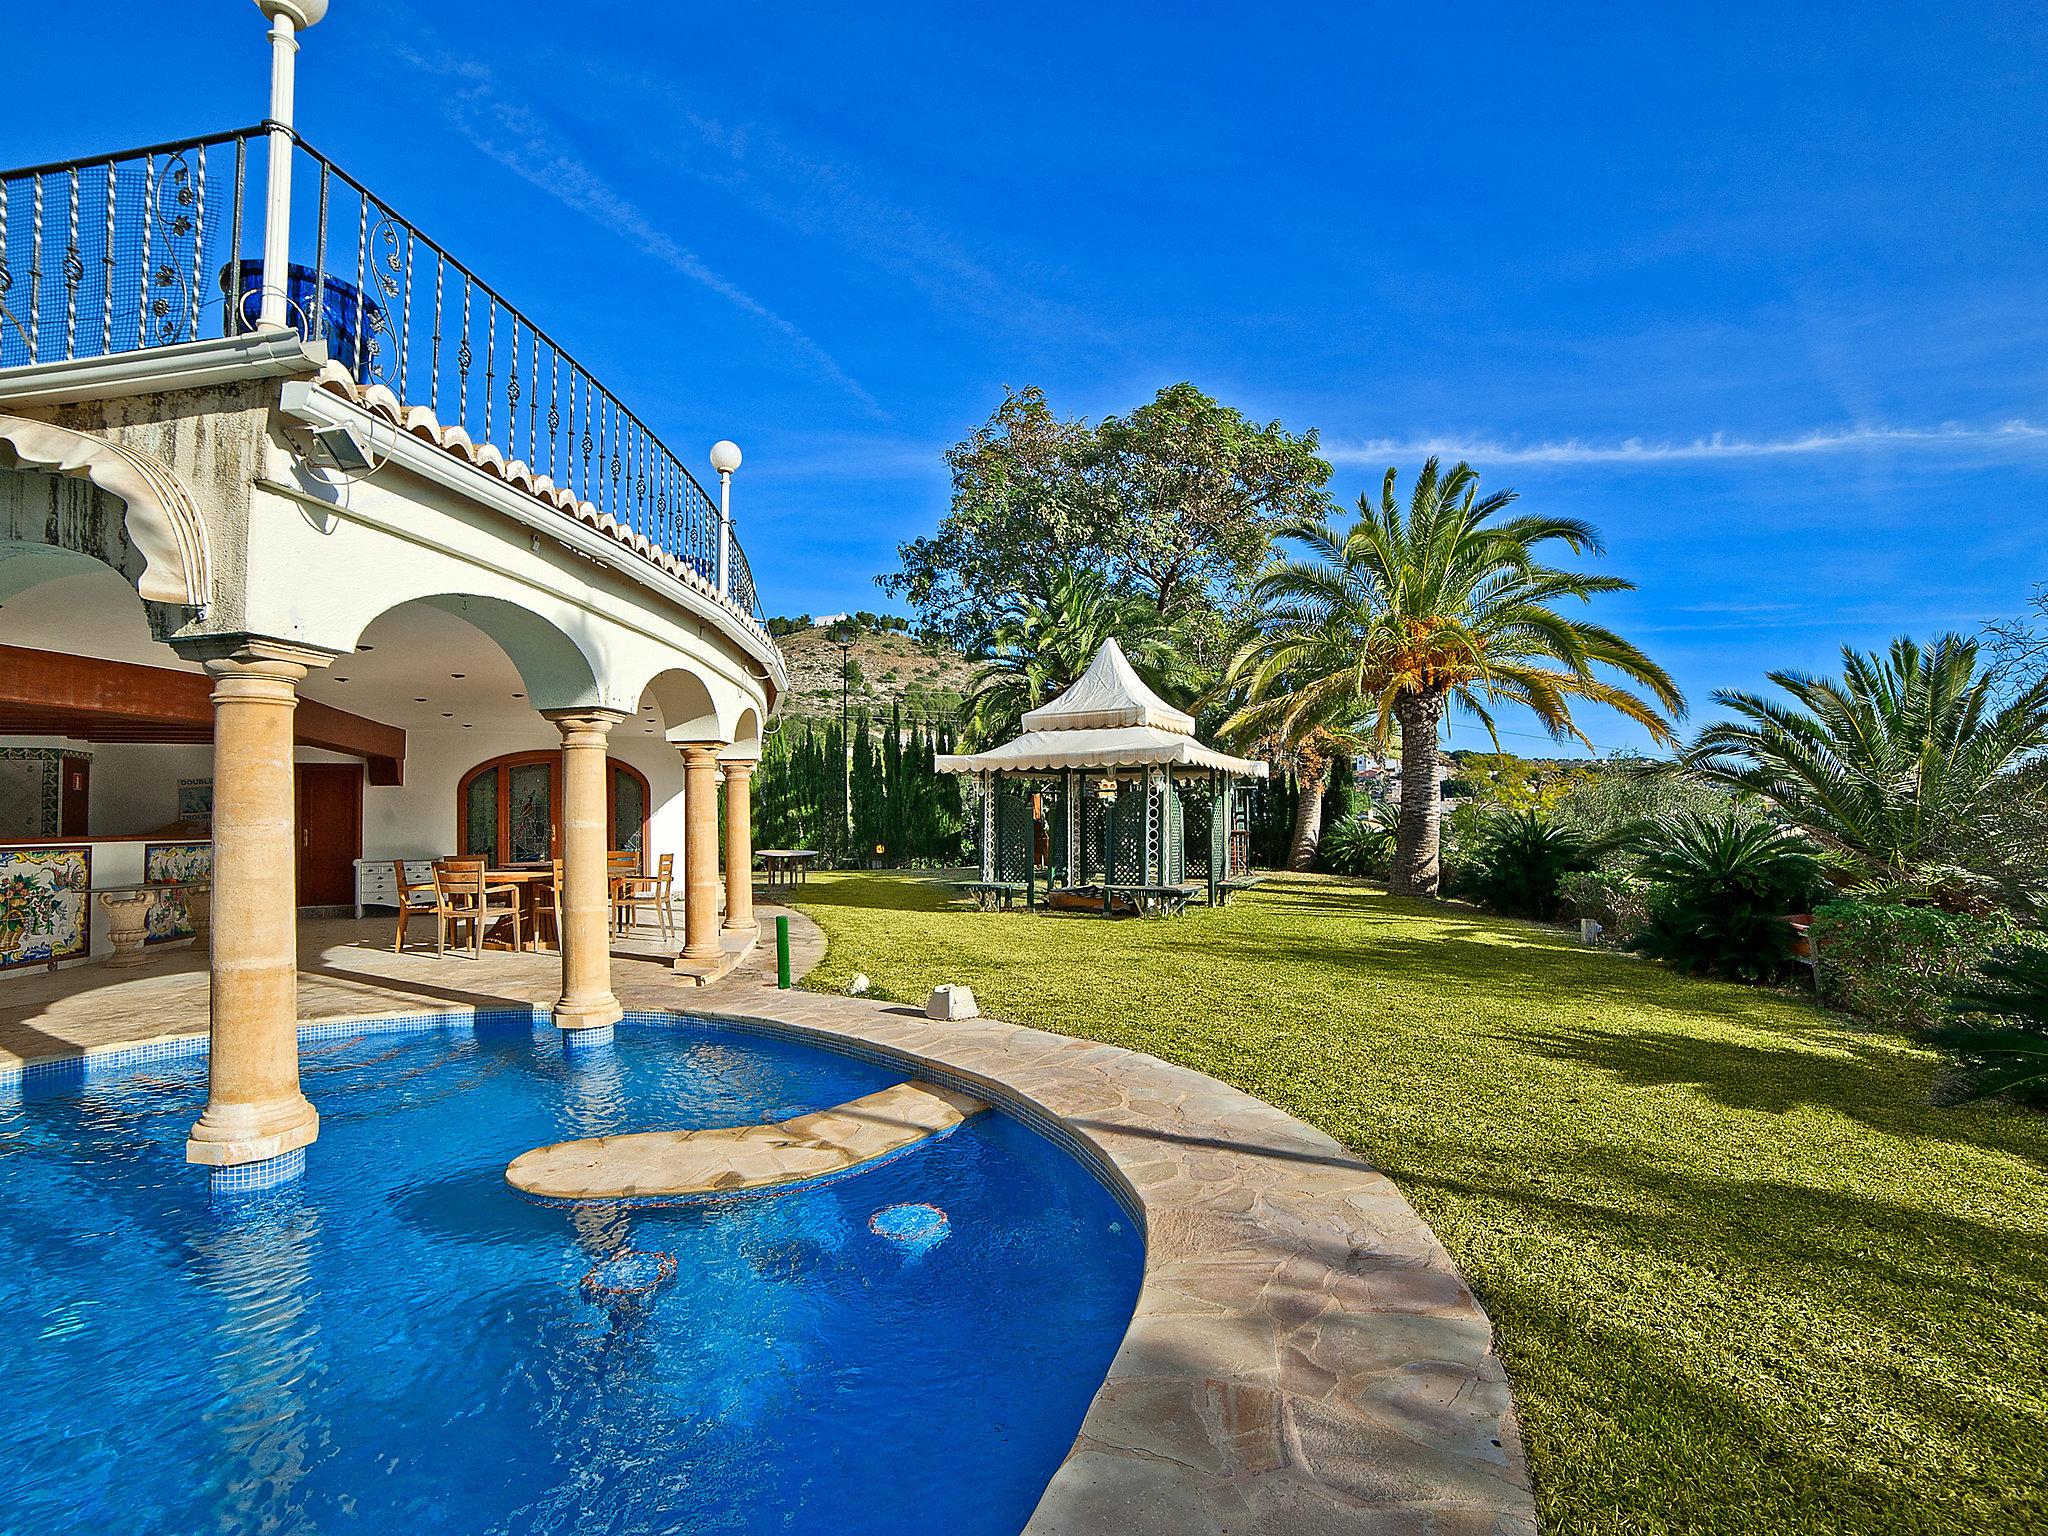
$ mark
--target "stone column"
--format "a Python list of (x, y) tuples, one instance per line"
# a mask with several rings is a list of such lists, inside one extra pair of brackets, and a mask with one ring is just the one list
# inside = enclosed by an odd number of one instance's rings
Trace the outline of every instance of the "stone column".
[(724, 930), (749, 936), (758, 930), (752, 908), (751, 777), (756, 765), (751, 759), (724, 760), (726, 836), (725, 840), (726, 912)]
[[(251, 643), (204, 663), (214, 682), (212, 933), (210, 951), (208, 1103), (188, 1135), (187, 1160), (220, 1170), (286, 1158), (317, 1139), (318, 1114), (301, 1092), (296, 1031), (296, 870), (293, 726), (298, 684), (329, 657), (283, 644)], [(291, 1176), (303, 1161), (299, 1158), (272, 1170), (278, 1178)], [(216, 1183), (241, 1182), (216, 1171)]]
[(591, 708), (542, 712), (559, 728), (563, 745), (562, 800), (560, 815), (563, 874), (561, 933), (562, 993), (554, 1008), (554, 1023), (564, 1031), (607, 1029), (621, 1018), (623, 1009), (611, 990), (609, 936), (607, 736), (625, 712)]
[(685, 847), (686, 912), (683, 960), (695, 964), (715, 963), (722, 955), (717, 907), (719, 890), (717, 834), (717, 753), (720, 743), (694, 743), (681, 746), (684, 763), (686, 832)]

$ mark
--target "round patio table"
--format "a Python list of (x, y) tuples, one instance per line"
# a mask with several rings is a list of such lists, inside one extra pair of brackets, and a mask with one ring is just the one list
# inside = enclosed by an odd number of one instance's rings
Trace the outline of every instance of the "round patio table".
[(801, 849), (765, 849), (756, 851), (767, 873), (769, 889), (794, 888), (803, 884), (809, 864), (819, 856), (815, 850)]

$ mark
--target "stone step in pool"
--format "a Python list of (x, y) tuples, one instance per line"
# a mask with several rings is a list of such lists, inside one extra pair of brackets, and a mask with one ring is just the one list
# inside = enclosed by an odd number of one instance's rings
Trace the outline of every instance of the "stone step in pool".
[(535, 1198), (561, 1200), (651, 1199), (743, 1191), (814, 1180), (868, 1163), (943, 1132), (988, 1108), (968, 1094), (931, 1084), (908, 1081), (831, 1108), (772, 1124), (614, 1135), (558, 1143), (530, 1150), (508, 1164), (505, 1177), (513, 1187)]

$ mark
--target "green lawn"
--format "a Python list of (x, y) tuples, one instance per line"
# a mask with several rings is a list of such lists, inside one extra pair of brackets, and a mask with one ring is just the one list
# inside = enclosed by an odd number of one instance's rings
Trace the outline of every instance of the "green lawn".
[(1933, 1058), (1910, 1043), (1780, 995), (1684, 978), (1642, 961), (1582, 950), (1566, 935), (1313, 876), (1277, 880), (1219, 910), (1158, 923), (974, 912), (931, 883), (903, 876), (819, 875), (799, 902), (830, 936), (829, 955), (807, 984), (833, 991), (864, 970), (881, 994), (917, 1002), (938, 981), (970, 982), (985, 1011), (1014, 1021), (1138, 1048), (1226, 1079), (1326, 1130), (1390, 1173), (1447, 1244), (1493, 1315), (1527, 1430), (1547, 1532), (1558, 1533), (2013, 1533), (2048, 1529), (2048, 1117), (1926, 1105)]

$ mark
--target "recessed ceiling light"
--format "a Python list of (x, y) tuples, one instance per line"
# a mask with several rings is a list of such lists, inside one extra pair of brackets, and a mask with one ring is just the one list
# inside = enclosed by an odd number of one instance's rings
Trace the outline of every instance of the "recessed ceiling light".
[(459, 680), (464, 678), (467, 674), (455, 673), (451, 673), (450, 676), (453, 679)]
[(453, 718), (452, 712), (443, 712), (442, 718)]
[(417, 697), (413, 702), (420, 703), (424, 703), (428, 702), (428, 699), (424, 697)]
[(355, 648), (359, 652), (369, 652), (374, 650), (374, 646), (367, 644), (360, 644)]
[(466, 729), (473, 728), (473, 725), (470, 723), (464, 722), (462, 728)]
[(527, 696), (523, 693), (516, 692), (511, 696), (515, 699), (523, 699)]
[(336, 676), (333, 680), (338, 683), (345, 683), (350, 680), (344, 676)]

